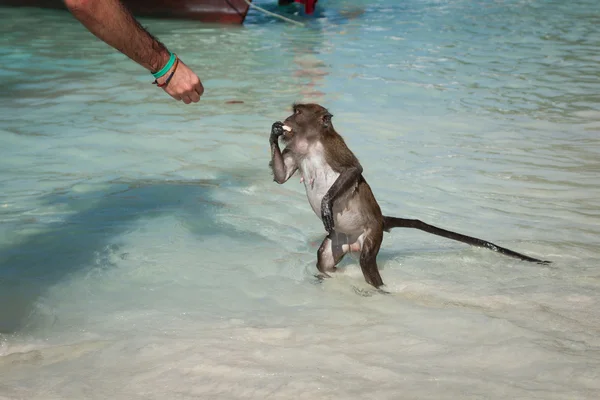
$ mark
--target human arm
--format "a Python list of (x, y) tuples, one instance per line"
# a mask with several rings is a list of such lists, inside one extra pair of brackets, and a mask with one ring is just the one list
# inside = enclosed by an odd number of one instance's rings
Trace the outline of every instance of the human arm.
[[(170, 54), (165, 46), (142, 27), (133, 16), (119, 0), (63, 0), (66, 6), (74, 16), (78, 20), (93, 34), (106, 43), (124, 54), (137, 63), (151, 72), (159, 71), (169, 60)], [(198, 102), (204, 91), (203, 85), (195, 73), (180, 60), (176, 71), (168, 85), (163, 88), (170, 96), (187, 104), (191, 102)], [(163, 83), (173, 70), (169, 70), (166, 74), (156, 80), (159, 84)]]

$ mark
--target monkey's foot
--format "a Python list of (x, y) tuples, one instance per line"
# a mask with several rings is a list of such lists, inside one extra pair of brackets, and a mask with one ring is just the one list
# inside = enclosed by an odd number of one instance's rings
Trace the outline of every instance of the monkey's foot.
[(323, 283), (327, 278), (331, 278), (331, 276), (327, 274), (323, 273), (318, 273), (313, 275), (316, 280), (317, 280), (316, 283)]
[(331, 274), (330, 276), (329, 273), (333, 273), (337, 272), (337, 267), (334, 266), (334, 267), (326, 269), (325, 271), (319, 271), (319, 274), (326, 278), (331, 278)]
[(392, 293), (385, 290), (381, 289), (381, 287), (380, 287), (376, 289), (378, 293), (379, 292), (381, 294), (387, 295), (391, 295)]
[(326, 270), (328, 271), (322, 271), (324, 272), (319, 271), (317, 274), (313, 275), (320, 280), (323, 280), (327, 278), (331, 278), (331, 274), (330, 276), (329, 273), (335, 273), (337, 270), (336, 266), (331, 269)]
[(376, 294), (389, 295), (393, 294), (380, 288), (376, 288), (372, 287), (366, 289), (357, 287), (358, 286), (353, 286), (353, 291), (357, 294), (363, 297), (370, 297)]
[(352, 288), (355, 293), (356, 294), (362, 297), (371, 297), (375, 294), (375, 290), (374, 288), (368, 289), (359, 288), (359, 287), (353, 285)]

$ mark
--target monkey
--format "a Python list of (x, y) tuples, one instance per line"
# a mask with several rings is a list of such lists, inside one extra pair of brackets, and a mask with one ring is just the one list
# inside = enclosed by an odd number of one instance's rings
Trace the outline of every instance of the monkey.
[[(299, 170), (301, 175), (300, 182), (304, 184), (309, 204), (316, 215), (320, 218), (327, 233), (318, 250), (316, 266), (319, 272), (317, 276), (321, 279), (331, 277), (330, 273), (335, 272), (339, 263), (347, 253), (359, 253), (359, 263), (365, 281), (378, 290), (383, 284), (377, 263), (377, 258), (384, 235), (394, 228), (413, 228), (478, 247), (486, 248), (499, 253), (522, 260), (543, 264), (550, 263), (496, 245), (488, 241), (439, 228), (416, 219), (398, 218), (384, 215), (369, 185), (363, 175), (363, 167), (343, 138), (335, 129), (332, 122), (333, 115), (325, 108), (315, 103), (299, 104), (295, 102), (292, 106), (293, 113), (283, 121), (273, 122), (269, 139), (271, 154), (270, 166), (275, 183), (284, 184)], [(285, 146), (282, 152), (279, 145), (280, 138)]]

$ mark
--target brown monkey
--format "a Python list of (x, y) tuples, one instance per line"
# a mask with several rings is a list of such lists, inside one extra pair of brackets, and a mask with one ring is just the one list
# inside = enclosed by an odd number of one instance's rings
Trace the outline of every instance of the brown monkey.
[[(363, 170), (361, 164), (332, 125), (332, 114), (318, 104), (293, 104), (293, 114), (283, 122), (273, 123), (270, 137), (271, 157), (270, 165), (276, 182), (283, 185), (298, 169), (301, 174), (301, 180), (304, 184), (309, 202), (313, 210), (322, 221), (328, 234), (317, 252), (317, 268), (323, 277), (336, 270), (336, 266), (347, 252), (360, 252), (360, 266), (366, 282), (377, 288), (383, 284), (376, 261), (384, 233), (396, 227), (414, 228), (479, 247), (484, 247), (523, 260), (547, 264), (549, 261), (538, 260), (483, 240), (449, 231), (416, 220), (384, 216), (368, 184), (362, 175)], [(286, 146), (282, 153), (278, 141), (281, 136)]]

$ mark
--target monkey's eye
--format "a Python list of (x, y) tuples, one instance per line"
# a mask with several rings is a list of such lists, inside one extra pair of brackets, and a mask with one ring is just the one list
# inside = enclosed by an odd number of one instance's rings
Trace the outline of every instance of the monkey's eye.
[(301, 110), (297, 108), (294, 110), (295, 115), (296, 114), (297, 115), (301, 114)]

